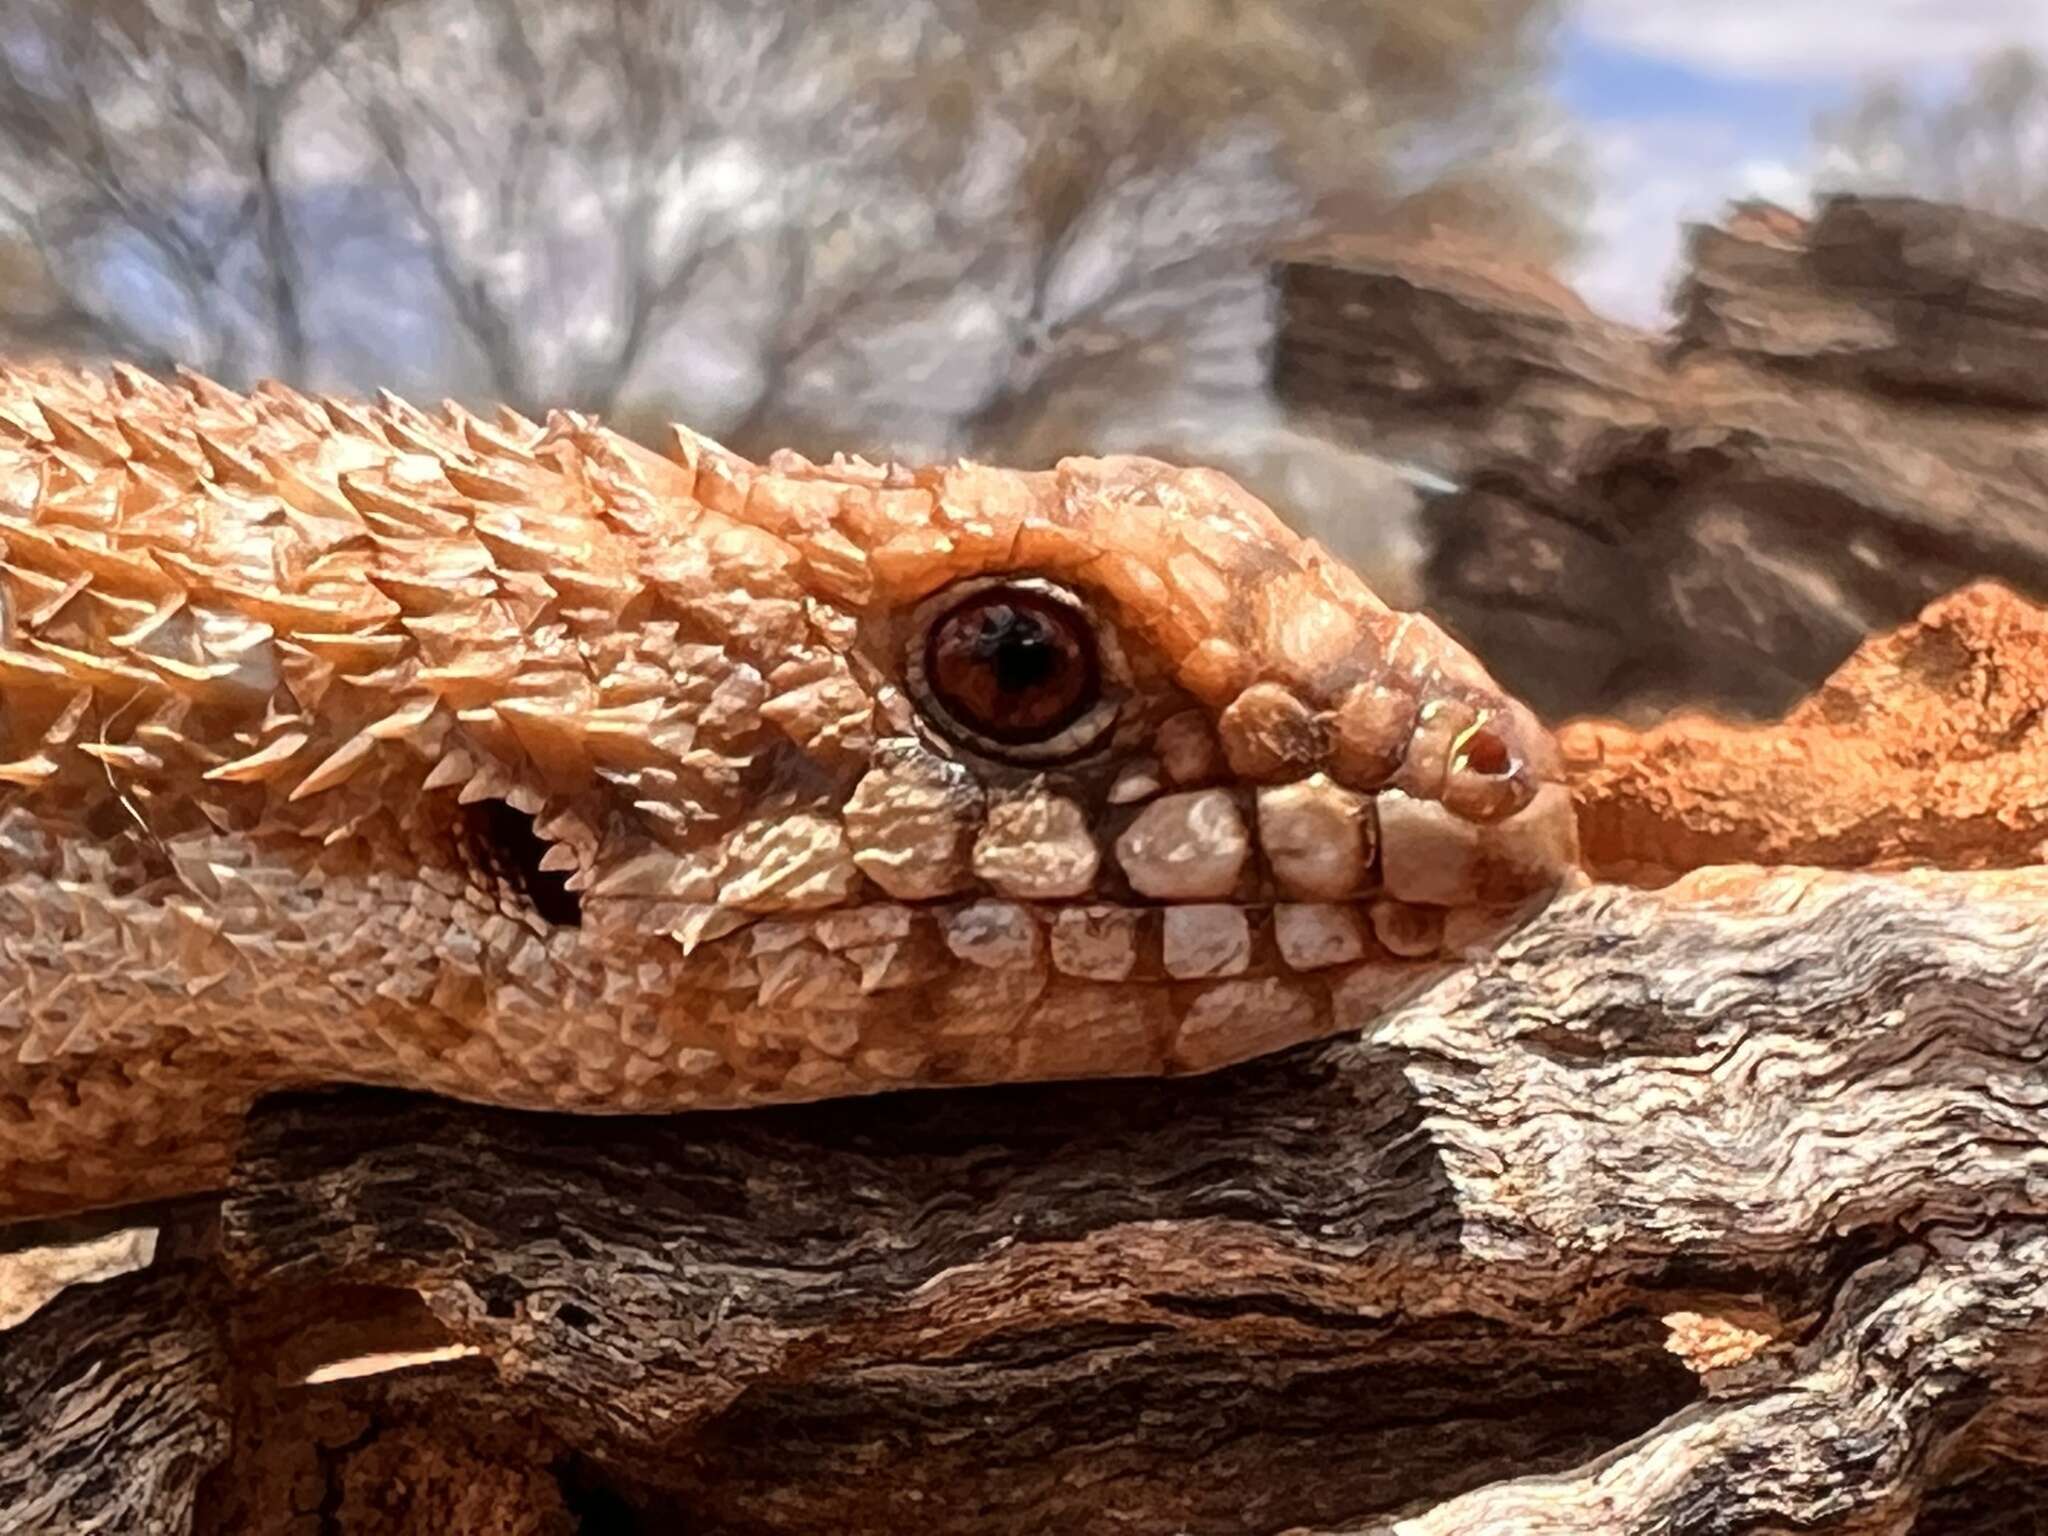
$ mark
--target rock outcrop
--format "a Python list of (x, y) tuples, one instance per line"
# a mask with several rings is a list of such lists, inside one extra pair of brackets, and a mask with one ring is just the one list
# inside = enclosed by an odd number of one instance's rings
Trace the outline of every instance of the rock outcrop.
[[(1912, 200), (1836, 198), (1810, 223), (1769, 207), (1739, 208), (1724, 226), (1695, 229), (1674, 332), (1655, 338), (1601, 321), (1538, 279), (1475, 278), (1438, 253), (1334, 245), (1283, 264), (1275, 382), (1289, 402), (1391, 455), (1421, 461), (1459, 484), (1425, 511), (1429, 558), (1422, 597), (1508, 684), (1554, 718), (1603, 713), (1648, 718), (1682, 705), (1768, 718), (1791, 706), (1869, 634), (1900, 623), (1933, 598), (1979, 576), (2048, 595), (2048, 373), (2035, 360), (2048, 329), (2048, 231)], [(1415, 424), (1434, 410), (1452, 424), (1433, 442)]]
[(1809, 226), (1780, 210), (1740, 209), (1724, 228), (1704, 227), (1693, 236), (1692, 265), (1679, 296), (1681, 345), (1742, 357), (1812, 379), (1926, 400), (1944, 400), (2033, 411), (2048, 409), (2048, 376), (2039, 361), (2048, 340), (2048, 231), (2008, 219), (1910, 198), (1843, 198), (1828, 202)]
[(1296, 410), (1368, 433), (1373, 453), (1456, 481), (1501, 456), (1538, 465), (1570, 458), (1619, 423), (1650, 426), (1665, 382), (1653, 338), (1595, 316), (1572, 291), (1551, 278), (1457, 241), (1426, 243), (1355, 237), (1334, 237), (1295, 249), (1276, 269), (1282, 321), (1272, 363), (1276, 393)]
[(1722, 724), (1699, 712), (1685, 712), (1641, 731), (1611, 722), (1577, 721), (1560, 733), (1579, 808), (1582, 853), (1597, 878), (1653, 883), (1708, 864), (1811, 865), (1862, 870), (2015, 867), (2048, 863), (2048, 612), (1994, 583), (1980, 583), (1931, 604), (1914, 622), (1865, 642), (1824, 685), (1775, 724)]

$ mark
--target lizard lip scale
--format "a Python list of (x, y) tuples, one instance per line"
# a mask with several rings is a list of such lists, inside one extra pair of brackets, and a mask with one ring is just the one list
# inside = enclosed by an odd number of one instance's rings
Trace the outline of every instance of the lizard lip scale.
[(727, 1107), (928, 1085), (1203, 1070), (1362, 1024), (1574, 876), (1576, 828), (1557, 753), (1540, 725), (1426, 618), (1389, 611), (1353, 574), (1222, 475), (1133, 458), (1068, 460), (1048, 472), (739, 458), (683, 429), (658, 453), (566, 412), (542, 422), (311, 398), (271, 384), (242, 397), (200, 378), (0, 369), (0, 690), (6, 737), (0, 763), (0, 1216), (165, 1194), (217, 1179), (246, 1105), (265, 1090), (327, 1082), (387, 1083), (512, 1106), (597, 1112)]

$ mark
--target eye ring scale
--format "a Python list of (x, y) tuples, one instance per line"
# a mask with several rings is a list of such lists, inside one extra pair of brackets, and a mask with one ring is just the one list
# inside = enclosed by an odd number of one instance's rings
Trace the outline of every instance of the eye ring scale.
[(1112, 640), (1100, 633), (1085, 603), (1066, 589), (1036, 577), (995, 577), (951, 588), (920, 605), (905, 664), (914, 699), (933, 727), (948, 740), (987, 756), (1018, 763), (1045, 763), (1075, 758), (1099, 741), (1117, 717), (1117, 701), (1109, 685), (1122, 668)]

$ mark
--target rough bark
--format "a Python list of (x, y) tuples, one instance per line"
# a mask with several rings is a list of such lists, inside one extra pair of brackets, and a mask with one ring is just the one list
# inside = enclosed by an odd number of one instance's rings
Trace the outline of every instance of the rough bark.
[(228, 1364), (205, 1301), (210, 1282), (205, 1268), (191, 1261), (160, 1262), (157, 1269), (70, 1291), (16, 1329), (0, 1334), (0, 1530), (10, 1533), (135, 1532), (158, 1536), (183, 1536), (193, 1528), (200, 1482), (228, 1449)]
[(759, 1115), (615, 1121), (521, 1117), (420, 1100), (357, 1095), (284, 1101), (260, 1113), (224, 1216), (226, 1257), (244, 1306), (272, 1316), (339, 1287), (418, 1293), (452, 1337), (479, 1348), (495, 1376), (443, 1375), (443, 1434), (526, 1416), (650, 1529), (686, 1516), (695, 1530), (1333, 1529), (1678, 1531), (1773, 1528), (1908, 1531), (1934, 1496), (2042, 1452), (2032, 1415), (2048, 1318), (2039, 999), (2048, 991), (2048, 870), (1868, 875), (1724, 869), (1653, 891), (1598, 887), (1563, 901), (1485, 960), (1457, 969), (1362, 1036), (1201, 1080), (911, 1096)]

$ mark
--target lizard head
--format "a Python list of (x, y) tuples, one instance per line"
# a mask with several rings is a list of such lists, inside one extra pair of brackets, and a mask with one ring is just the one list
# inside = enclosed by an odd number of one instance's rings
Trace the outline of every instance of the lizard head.
[[(1046, 472), (745, 460), (686, 432), (657, 454), (565, 413), (546, 424), (312, 400), (285, 390), (14, 373), (0, 471), (7, 610), (0, 665), (11, 745), (0, 824), (25, 977), (6, 1020), (22, 1061), (51, 1061), (113, 1019), (209, 1041), (283, 1080), (373, 1079), (534, 1106), (641, 1109), (825, 1096), (901, 1085), (1204, 1069), (1368, 1021), (1390, 995), (1574, 869), (1574, 818), (1555, 749), (1539, 724), (1427, 618), (1389, 611), (1353, 573), (1221, 474), (1133, 458), (1071, 459)], [(84, 914), (52, 938), (51, 907)]]
[[(812, 1095), (903, 1084), (1206, 1068), (1360, 1022), (1471, 926), (1557, 886), (1576, 856), (1573, 814), (1553, 745), (1535, 720), (1427, 618), (1389, 611), (1354, 575), (1222, 475), (1137, 459), (1070, 460), (1047, 472), (810, 463), (788, 453), (756, 466), (686, 433), (660, 458), (561, 417), (552, 442), (581, 488), (560, 523), (538, 514), (547, 466), (472, 519), (476, 595), (522, 568), (545, 585), (557, 632), (544, 642), (532, 621), (503, 624), (505, 686), (455, 712), (425, 783), (477, 782), (532, 814), (526, 856), (561, 873), (600, 992), (598, 1034), (622, 1011), (691, 1072), (682, 1098)], [(588, 620), (566, 610), (576, 574), (611, 587)], [(484, 667), (475, 610), (466, 607), (457, 663)]]

